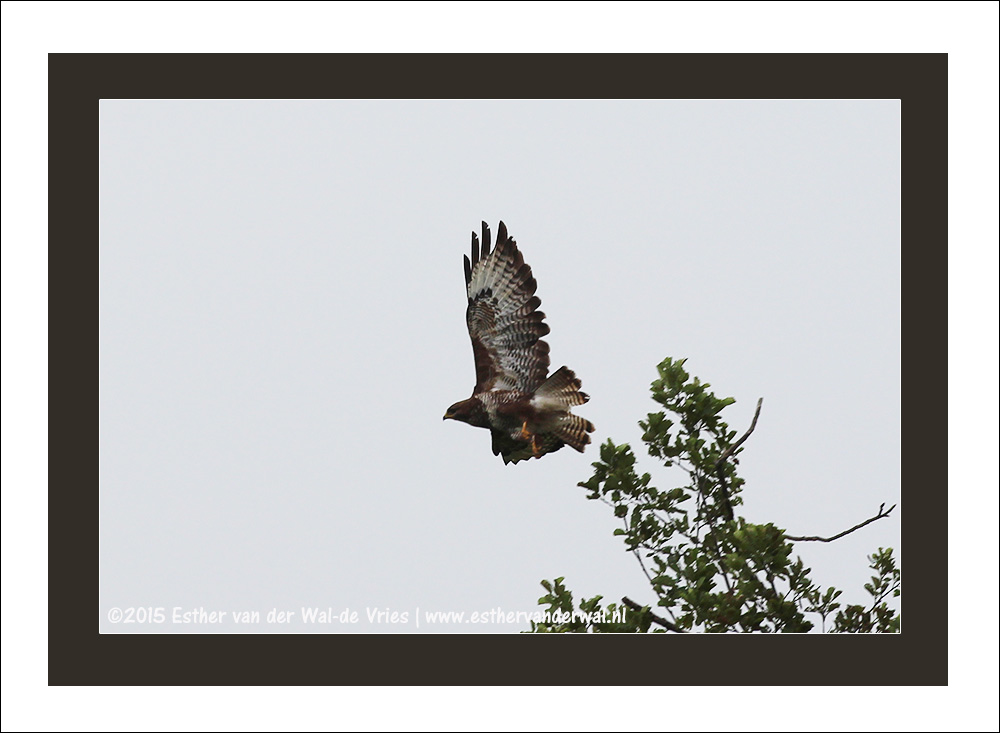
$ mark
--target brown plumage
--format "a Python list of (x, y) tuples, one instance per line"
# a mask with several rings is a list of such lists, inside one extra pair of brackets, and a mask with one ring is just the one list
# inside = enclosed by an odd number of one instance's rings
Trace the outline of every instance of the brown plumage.
[(501, 455), (506, 464), (552, 453), (567, 444), (582, 453), (589, 440), (594, 424), (570, 412), (570, 408), (588, 402), (589, 396), (580, 391), (581, 382), (565, 365), (549, 376), (549, 345), (540, 339), (550, 331), (539, 308), (540, 300), (535, 294), (536, 280), (502, 221), (499, 225), (496, 245), (492, 252), (489, 226), (482, 222), (482, 242), (473, 231), (471, 258), (465, 257), (465, 277), (468, 299), (466, 319), (472, 343), (476, 372), (476, 385), (470, 398), (451, 405), (444, 417), (491, 430), (493, 455)]

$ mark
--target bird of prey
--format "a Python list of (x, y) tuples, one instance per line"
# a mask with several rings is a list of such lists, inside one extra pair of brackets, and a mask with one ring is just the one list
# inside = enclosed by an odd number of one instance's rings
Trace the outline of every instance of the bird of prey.
[(570, 408), (588, 402), (588, 395), (580, 391), (581, 381), (565, 365), (549, 376), (549, 345), (540, 338), (551, 331), (544, 319), (531, 270), (501, 220), (496, 243), (491, 252), (490, 228), (482, 222), (482, 243), (473, 231), (470, 258), (465, 256), (465, 277), (468, 300), (466, 319), (472, 343), (477, 380), (472, 396), (450, 406), (443, 417), (491, 430), (493, 455), (501, 455), (505, 464), (542, 456), (569, 445), (581, 453), (590, 441), (589, 433), (595, 429), (591, 422), (570, 412)]

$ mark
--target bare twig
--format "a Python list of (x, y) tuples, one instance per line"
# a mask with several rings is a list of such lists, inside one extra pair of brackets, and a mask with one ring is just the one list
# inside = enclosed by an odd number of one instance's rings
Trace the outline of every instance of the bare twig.
[[(687, 633), (674, 624), (649, 610), (650, 618), (656, 623), (668, 629), (677, 633)], [(641, 612), (645, 608), (627, 597), (622, 597), (622, 603), (634, 611)]]
[(885, 511), (885, 504), (882, 503), (877, 515), (867, 519), (851, 528), (841, 532), (831, 537), (826, 538), (817, 536), (799, 536), (785, 535), (786, 539), (794, 541), (807, 541), (830, 542), (834, 541), (863, 527), (877, 520), (888, 517), (893, 509), (898, 505), (894, 505)]
[(640, 554), (638, 547), (635, 547), (632, 551), (640, 565), (642, 571), (647, 578), (651, 585), (653, 584), (652, 578), (647, 570), (643, 561)]
[[(653, 581), (643, 562), (639, 551), (639, 547), (652, 551), (656, 551), (656, 549), (644, 544), (640, 544), (633, 552), (649, 582), (652, 587)], [(675, 617), (673, 611), (668, 608), (667, 612), (675, 622)], [(679, 629), (674, 629), (679, 632)], [(672, 621), (668, 623), (674, 623)]]
[(751, 425), (744, 435), (724, 452), (716, 462), (715, 466), (718, 476), (721, 488), (722, 502), (726, 521), (730, 521), (735, 517), (730, 500), (728, 487), (725, 477), (724, 463), (746, 440), (752, 433), (755, 429), (762, 405), (762, 398), (759, 398)]
[(716, 462), (717, 467), (729, 458), (737, 448), (739, 448), (753, 432), (755, 428), (760, 412), (762, 405), (762, 397), (758, 401), (753, 419), (749, 428), (741, 438), (724, 452)]

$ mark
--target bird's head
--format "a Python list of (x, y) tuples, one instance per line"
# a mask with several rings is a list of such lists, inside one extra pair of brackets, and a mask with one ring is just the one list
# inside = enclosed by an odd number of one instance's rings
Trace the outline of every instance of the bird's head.
[(462, 421), (467, 421), (469, 413), (469, 409), (467, 404), (468, 400), (465, 400), (454, 404), (447, 409), (442, 419), (452, 419)]
[(472, 424), (478, 424), (483, 416), (482, 404), (476, 398), (470, 398), (465, 400), (458, 402), (449, 407), (444, 414), (443, 419), (452, 419)]

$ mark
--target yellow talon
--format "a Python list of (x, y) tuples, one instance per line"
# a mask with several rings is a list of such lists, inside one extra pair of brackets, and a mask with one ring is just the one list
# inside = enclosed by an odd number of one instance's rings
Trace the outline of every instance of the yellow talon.
[(537, 435), (529, 431), (527, 425), (527, 421), (524, 421), (520, 433), (521, 440), (530, 440), (532, 455), (537, 458), (541, 456), (541, 449), (537, 441)]

